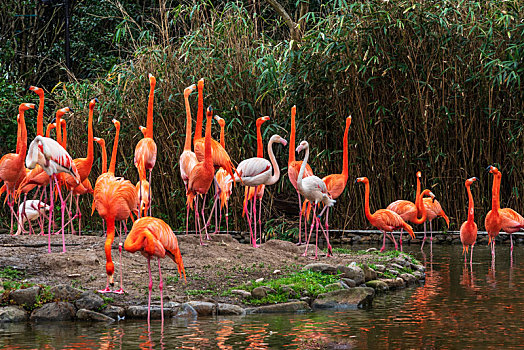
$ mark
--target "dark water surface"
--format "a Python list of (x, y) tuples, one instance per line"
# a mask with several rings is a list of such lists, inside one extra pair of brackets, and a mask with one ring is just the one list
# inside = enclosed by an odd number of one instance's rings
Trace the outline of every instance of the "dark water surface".
[(372, 309), (337, 312), (317, 312), (299, 315), (248, 316), (241, 318), (212, 318), (189, 321), (166, 320), (162, 331), (160, 321), (153, 321), (149, 335), (146, 321), (122, 321), (111, 325), (83, 323), (16, 324), (0, 325), (0, 347), (6, 349), (131, 349), (138, 348), (171, 349), (175, 348), (198, 349), (305, 349), (307, 344), (328, 344), (328, 348), (339, 349), (355, 348), (364, 349), (430, 348), (437, 349), (490, 348), (497, 349), (524, 348), (524, 246), (515, 246), (511, 268), (508, 246), (497, 246), (496, 261), (493, 265), (487, 246), (475, 247), (473, 269), (468, 265), (464, 265), (460, 246), (434, 246), (431, 257), (428, 245), (425, 258), (417, 246), (405, 246), (406, 250), (412, 251), (427, 266), (427, 277), (425, 286), (411, 288), (376, 297)]

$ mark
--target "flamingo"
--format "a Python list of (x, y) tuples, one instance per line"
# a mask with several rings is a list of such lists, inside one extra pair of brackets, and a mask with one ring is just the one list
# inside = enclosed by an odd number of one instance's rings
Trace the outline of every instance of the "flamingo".
[[(247, 216), (248, 223), (250, 230), (251, 244), (252, 242), (253, 247), (258, 247), (256, 241), (256, 207), (255, 202), (257, 195), (257, 187), (262, 184), (266, 186), (276, 183), (280, 177), (280, 170), (275, 158), (273, 151), (273, 144), (276, 142), (281, 143), (284, 147), (287, 145), (287, 141), (278, 135), (272, 135), (268, 144), (268, 152), (270, 161), (264, 158), (255, 157), (244, 160), (238, 164), (237, 170), (234, 179), (235, 182), (241, 181), (245, 186), (254, 187), (255, 191), (253, 198), (253, 207), (254, 211), (253, 215), (255, 222), (254, 236), (251, 224), (251, 220), (249, 214)], [(244, 204), (244, 211), (247, 212), (247, 201)], [(262, 232), (260, 232), (260, 236), (262, 236)]]
[(473, 248), (476, 241), (477, 235), (477, 225), (474, 220), (474, 204), (473, 197), (471, 191), (471, 186), (473, 182), (478, 180), (475, 176), (466, 180), (465, 185), (467, 190), (469, 202), (468, 209), (468, 216), (467, 221), (463, 222), (460, 228), (460, 237), (463, 247), (464, 262), (466, 263), (467, 259), (468, 247), (471, 247), (470, 264), (472, 264), (472, 260)]
[[(318, 230), (320, 219), (325, 209), (332, 206), (337, 202), (330, 198), (326, 185), (319, 177), (312, 175), (306, 178), (304, 176), (305, 171), (309, 157), (309, 145), (307, 141), (302, 141), (296, 149), (296, 152), (299, 153), (303, 150), (305, 150), (305, 155), (301, 165), (297, 180), (297, 188), (300, 194), (301, 194), (310, 202), (314, 204), (313, 215), (313, 219), (310, 230), (309, 236), (307, 239), (306, 248), (303, 256), (307, 256), (307, 252), (309, 243), (313, 229), (313, 227), (316, 223), (316, 246), (314, 259), (317, 259), (318, 247)], [(332, 249), (329, 242), (329, 238), (321, 225), (321, 228), (325, 236), (328, 248), (328, 256), (332, 255)], [(322, 202), (325, 206), (321, 213), (317, 217), (316, 214), (317, 207), (319, 202)]]
[[(226, 229), (226, 233), (230, 232), (229, 231), (228, 226), (228, 202), (232, 192), (233, 179), (227, 172), (225, 169), (221, 168), (216, 172), (215, 176), (218, 186), (221, 190), (219, 197), (220, 199), (220, 218), (215, 228), (216, 232), (220, 226), (222, 215), (222, 210), (225, 205)], [(221, 129), (220, 136), (220, 144), (225, 148), (225, 120), (217, 115), (215, 115), (214, 119), (218, 122)], [(216, 213), (215, 216), (216, 219)]]
[[(264, 194), (265, 186), (263, 184), (256, 187), (246, 187), (245, 192), (244, 203), (248, 202), (248, 201), (253, 199), (253, 206), (256, 206), (256, 200), (259, 199), (259, 215), (258, 219), (259, 227), (259, 232), (262, 233), (261, 217), (262, 213), (262, 199)], [(257, 158), (264, 158), (263, 145), (261, 131), (261, 127), (264, 122), (270, 120), (270, 116), (259, 117), (256, 121), (257, 139)], [(254, 221), (256, 225), (257, 219), (255, 216)], [(255, 191), (257, 195), (254, 200)], [(247, 206), (244, 207), (247, 208)]]
[(0, 180), (3, 180), (6, 187), (7, 194), (6, 196), (11, 213), (11, 223), (10, 232), (12, 235), (13, 225), (13, 216), (16, 216), (13, 208), (14, 204), (16, 184), (21, 177), (25, 176), (26, 172), (24, 165), (24, 161), (27, 151), (27, 132), (24, 114), (28, 109), (34, 109), (35, 105), (28, 103), (23, 103), (19, 105), (19, 113), (17, 135), (17, 153), (10, 153), (3, 156), (0, 160)]
[(390, 233), (394, 230), (403, 229), (407, 231), (413, 239), (415, 236), (411, 226), (404, 221), (400, 215), (391, 210), (387, 209), (379, 209), (373, 214), (370, 213), (369, 200), (369, 181), (367, 177), (360, 177), (356, 179), (356, 182), (360, 182), (364, 183), (365, 187), (365, 215), (369, 222), (378, 229), (383, 232), (384, 237), (383, 240), (383, 245), (380, 251), (384, 251), (385, 247), (386, 233)]
[[(302, 244), (301, 235), (302, 211), (302, 203), (300, 193), (297, 186), (297, 181), (298, 175), (303, 161), (295, 161), (295, 124), (296, 106), (291, 107), (291, 130), (289, 150), (288, 163), (288, 177), (291, 183), (297, 192), (299, 203), (299, 240), (298, 244), (301, 245)], [(313, 171), (309, 165), (307, 165), (303, 177), (305, 178), (313, 175)], [(305, 236), (307, 236), (307, 229), (305, 223)]]
[[(327, 190), (331, 198), (335, 200), (341, 195), (345, 188), (347, 183), (348, 177), (348, 134), (349, 128), (351, 124), (352, 118), (350, 115), (346, 120), (344, 135), (343, 140), (343, 166), (341, 174), (331, 174), (321, 179), (326, 185)], [(329, 215), (329, 206), (326, 210), (325, 227), (326, 233), (329, 237), (329, 225), (328, 221)]]
[[(189, 179), (189, 175), (194, 167), (198, 162), (196, 155), (191, 149), (191, 139), (192, 123), (190, 106), (189, 101), (189, 95), (195, 90), (196, 86), (195, 83), (184, 90), (184, 99), (186, 111), (186, 132), (184, 148), (179, 160), (181, 177), (184, 184), (185, 189), (187, 194), (187, 187)], [(189, 211), (190, 207), (188, 204), (186, 207), (186, 234), (188, 233), (189, 217)]]
[[(423, 203), (426, 209), (427, 213), (427, 221), (429, 221), (430, 229), (430, 241), (434, 240), (433, 239), (432, 234), (433, 234), (432, 227), (432, 220), (438, 217), (442, 217), (446, 223), (449, 229), (449, 219), (443, 210), (440, 203), (438, 201), (431, 198), (424, 198)], [(425, 233), (423, 241), (423, 245), (427, 238), (426, 235), (426, 223), (424, 223), (424, 229)]]
[[(153, 113), (154, 91), (156, 80), (153, 75), (149, 74), (150, 85), (150, 89), (148, 105), (146, 130), (147, 129), (145, 137), (138, 142), (135, 149), (134, 163), (138, 170), (140, 182), (146, 179), (146, 170), (149, 170), (149, 178), (148, 183), (151, 184), (151, 172), (155, 165), (157, 156), (157, 146), (153, 139)], [(149, 192), (149, 196), (148, 200), (151, 213), (151, 192)]]
[[(196, 164), (190, 172), (186, 195), (187, 199), (186, 205), (190, 205), (193, 209), (193, 201), (198, 194), (205, 195), (208, 191), (213, 181), (214, 175), (213, 159), (211, 153), (211, 132), (212, 112), (212, 108), (208, 106), (207, 115), (205, 141), (205, 153), (204, 160)], [(200, 238), (200, 244), (204, 245), (202, 240), (200, 227), (197, 230), (198, 218), (199, 214), (198, 209), (198, 198), (195, 199), (195, 230), (199, 232)], [(204, 225), (207, 239), (209, 239), (207, 232), (207, 225)], [(212, 209), (213, 212), (216, 203), (216, 199)], [(202, 216), (203, 214), (203, 208), (202, 210)]]
[(115, 234), (115, 221), (119, 221), (126, 220), (130, 217), (132, 212), (138, 212), (138, 195), (135, 187), (130, 181), (123, 178), (114, 176), (116, 164), (116, 159), (119, 135), (120, 125), (118, 121), (113, 119), (116, 131), (109, 171), (99, 176), (96, 182), (94, 192), (94, 203), (97, 211), (107, 224), (107, 229), (105, 246), (107, 282), (105, 289), (98, 291), (102, 293), (112, 292), (119, 294), (124, 293), (123, 284), (123, 271), (121, 259), (121, 245), (119, 245), (120, 259), (120, 289), (113, 291), (108, 287), (114, 285), (114, 263), (112, 262), (111, 249)]
[[(395, 212), (401, 216), (406, 222), (410, 222), (416, 224), (420, 224), (425, 223), (427, 216), (427, 212), (426, 208), (423, 203), (423, 197), (429, 195), (433, 199), (435, 198), (434, 194), (429, 190), (424, 190), (421, 194), (421, 182), (420, 184), (421, 172), (419, 171), (416, 173), (417, 181), (416, 198), (415, 203), (405, 200), (398, 200), (388, 205), (387, 209), (391, 210)], [(402, 234), (403, 230), (401, 230), (400, 239), (400, 248), (402, 252)]]
[(24, 224), (27, 220), (29, 222), (29, 226), (30, 232), (32, 225), (31, 220), (39, 218), (41, 216), (45, 216), (45, 212), (49, 210), (49, 205), (42, 203), (38, 200), (27, 200), (19, 206), (18, 211), (18, 221), (19, 223), (17, 231), (14, 235), (18, 235), (24, 231)]
[(152, 257), (157, 257), (159, 272), (159, 283), (162, 324), (164, 319), (163, 308), (163, 282), (160, 264), (160, 258), (164, 258), (167, 255), (174, 261), (177, 267), (180, 278), (184, 277), (184, 281), (186, 281), (186, 276), (183, 262), (177, 239), (171, 228), (165, 222), (160, 219), (152, 217), (144, 217), (135, 221), (124, 243), (124, 249), (130, 253), (134, 253), (138, 251), (147, 258), (149, 279), (148, 310), (148, 326), (150, 322), (151, 296), (153, 281), (152, 283), (150, 261)]

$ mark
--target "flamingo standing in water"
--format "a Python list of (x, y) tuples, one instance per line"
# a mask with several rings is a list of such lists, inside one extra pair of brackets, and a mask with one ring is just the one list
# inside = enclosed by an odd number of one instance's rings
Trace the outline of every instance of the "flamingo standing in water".
[[(198, 226), (199, 222), (198, 215), (199, 217), (198, 206), (198, 194), (205, 195), (209, 190), (213, 181), (214, 173), (213, 161), (211, 151), (211, 132), (212, 112), (212, 108), (208, 106), (207, 115), (205, 141), (205, 152), (204, 159), (195, 165), (189, 175), (189, 179), (186, 196), (187, 196), (187, 200), (186, 205), (193, 207), (193, 200), (195, 200), (195, 231), (198, 231), (200, 236), (200, 244), (204, 245), (201, 235), (201, 230)], [(206, 232), (206, 238), (209, 239), (207, 232), (207, 225), (205, 223), (204, 228)], [(212, 209), (213, 212), (216, 203), (216, 199)], [(202, 210), (202, 217), (203, 215), (203, 208)]]
[(115, 232), (115, 221), (120, 221), (127, 220), (133, 212), (137, 213), (138, 209), (138, 195), (135, 186), (128, 180), (114, 176), (116, 164), (116, 159), (120, 126), (119, 121), (113, 120), (116, 130), (115, 138), (109, 171), (99, 176), (96, 182), (94, 192), (94, 203), (97, 211), (107, 224), (107, 229), (105, 247), (107, 281), (106, 288), (98, 291), (104, 293), (111, 292), (119, 294), (124, 293), (123, 284), (123, 269), (121, 259), (121, 247), (119, 244), (120, 260), (120, 288), (114, 292), (108, 287), (114, 285), (114, 266), (111, 255), (112, 244), (114, 240)]
[(17, 153), (10, 153), (3, 156), (0, 160), (0, 180), (4, 181), (7, 193), (6, 197), (11, 213), (11, 223), (10, 232), (12, 235), (13, 227), (13, 216), (17, 217), (14, 211), (14, 204), (16, 184), (21, 177), (25, 176), (26, 172), (24, 165), (24, 161), (27, 151), (27, 133), (24, 113), (29, 109), (34, 109), (35, 105), (28, 103), (22, 103), (19, 107), (19, 111), (17, 135)]
[[(388, 205), (387, 209), (394, 211), (402, 217), (404, 221), (409, 222), (416, 224), (420, 224), (425, 223), (427, 217), (427, 213), (426, 208), (423, 203), (423, 197), (429, 195), (433, 199), (435, 198), (434, 194), (429, 190), (424, 190), (421, 194), (421, 182), (420, 184), (421, 172), (419, 171), (416, 173), (417, 181), (416, 198), (415, 203), (405, 200), (398, 200)], [(400, 241), (400, 250), (403, 251), (402, 244), (402, 235), (403, 231), (401, 228)]]
[(383, 245), (380, 251), (384, 251), (385, 247), (386, 233), (390, 233), (395, 230), (402, 229), (406, 230), (410, 234), (413, 239), (415, 236), (411, 226), (404, 221), (400, 215), (389, 209), (380, 209), (371, 214), (369, 204), (369, 181), (367, 177), (361, 177), (356, 179), (356, 182), (362, 182), (365, 186), (365, 215), (369, 222), (378, 229), (383, 232)]
[[(431, 198), (423, 198), (423, 202), (427, 212), (427, 221), (429, 221), (430, 229), (430, 241), (434, 240), (433, 239), (432, 234), (433, 234), (432, 225), (432, 220), (438, 217), (442, 217), (446, 223), (449, 229), (449, 219), (443, 210), (439, 202)], [(424, 221), (424, 233), (425, 233), (422, 246), (427, 238), (426, 235), (426, 224)]]
[[(149, 184), (151, 184), (151, 174), (152, 170), (155, 165), (157, 156), (157, 146), (153, 139), (153, 113), (154, 91), (156, 83), (156, 79), (153, 75), (149, 74), (150, 85), (150, 89), (148, 105), (146, 130), (147, 128), (146, 136), (137, 143), (135, 151), (134, 163), (138, 170), (140, 182), (146, 179), (146, 170), (149, 170)], [(148, 201), (151, 214), (151, 191), (149, 191), (149, 196)]]
[[(187, 189), (189, 178), (191, 172), (194, 167), (198, 162), (196, 155), (192, 150), (191, 145), (191, 141), (192, 123), (190, 106), (189, 101), (189, 97), (192, 92), (196, 89), (196, 85), (194, 84), (184, 89), (184, 98), (186, 113), (186, 131), (184, 149), (180, 157), (179, 162), (181, 175), (184, 186), (187, 194)], [(186, 207), (186, 234), (188, 233), (189, 217), (189, 213), (190, 207), (188, 204)]]
[[(336, 201), (330, 198), (326, 185), (319, 177), (312, 175), (306, 178), (304, 176), (305, 171), (309, 157), (309, 145), (307, 141), (302, 141), (296, 149), (296, 152), (299, 153), (303, 150), (305, 150), (305, 155), (301, 165), (297, 180), (297, 188), (300, 194), (301, 194), (310, 202), (314, 205), (313, 214), (313, 220), (311, 226), (309, 235), (307, 238), (306, 248), (303, 256), (307, 256), (307, 251), (314, 225), (316, 225), (316, 246), (314, 259), (317, 259), (318, 245), (318, 229), (320, 222), (320, 218), (326, 209), (334, 205)], [(320, 225), (326, 239), (328, 250), (327, 256), (332, 256), (332, 249), (329, 242), (329, 238), (321, 225)], [(319, 201), (322, 202), (325, 206), (321, 213), (317, 217), (316, 212)]]
[[(220, 201), (220, 217), (216, 226), (215, 230), (217, 231), (220, 226), (222, 215), (222, 211), (225, 206), (226, 228), (226, 233), (230, 232), (229, 231), (228, 226), (228, 202), (232, 192), (233, 178), (229, 175), (225, 169), (221, 168), (216, 172), (215, 176), (218, 186), (221, 190), (219, 197)], [(220, 136), (220, 144), (225, 148), (225, 120), (217, 115), (216, 114), (215, 119), (218, 122), (221, 129)], [(216, 219), (216, 212), (215, 217)]]
[[(301, 237), (302, 211), (302, 203), (300, 193), (297, 186), (297, 181), (298, 175), (303, 161), (296, 161), (295, 154), (295, 124), (296, 106), (291, 107), (291, 129), (289, 150), (288, 163), (288, 177), (291, 183), (297, 192), (299, 203), (299, 233), (298, 231), (299, 240), (298, 244), (301, 245), (302, 243)], [(303, 176), (305, 178), (313, 175), (313, 171), (309, 165), (306, 166)], [(307, 237), (307, 233), (306, 222), (305, 225), (305, 240)]]
[[(257, 195), (257, 187), (262, 184), (266, 186), (276, 183), (280, 177), (280, 170), (273, 152), (273, 144), (276, 142), (280, 143), (284, 146), (287, 146), (287, 141), (278, 135), (272, 135), (268, 144), (268, 151), (270, 162), (266, 159), (257, 157), (251, 158), (244, 160), (238, 164), (237, 170), (238, 176), (236, 173), (233, 181), (240, 181), (246, 186), (254, 187), (253, 206), (254, 230), (254, 236), (249, 213), (247, 216), (248, 223), (250, 230), (251, 243), (254, 247), (258, 247), (256, 235), (256, 217), (257, 219), (255, 202)], [(247, 200), (244, 204), (244, 211), (247, 212)], [(262, 232), (260, 232), (260, 237), (262, 237)]]
[(186, 276), (183, 262), (177, 239), (171, 228), (163, 220), (152, 217), (144, 217), (135, 221), (124, 243), (124, 249), (130, 253), (134, 253), (138, 251), (147, 258), (148, 272), (149, 276), (148, 313), (148, 326), (150, 322), (151, 295), (153, 282), (152, 282), (150, 261), (152, 257), (157, 257), (159, 272), (159, 283), (162, 324), (164, 319), (163, 310), (163, 282), (160, 264), (160, 258), (164, 258), (167, 255), (174, 261), (177, 266), (180, 278), (184, 277), (184, 281), (186, 281)]
[(473, 248), (476, 241), (477, 235), (477, 225), (474, 220), (474, 204), (473, 197), (471, 191), (471, 186), (473, 182), (478, 180), (475, 176), (466, 180), (465, 185), (467, 190), (469, 203), (468, 206), (468, 216), (467, 221), (463, 222), (460, 228), (460, 237), (463, 247), (464, 262), (466, 263), (467, 259), (468, 247), (471, 247), (470, 264), (472, 264), (472, 260)]
[[(327, 190), (331, 198), (335, 200), (341, 195), (345, 188), (347, 183), (348, 177), (348, 134), (349, 128), (351, 124), (352, 118), (350, 115), (346, 120), (344, 135), (343, 140), (343, 166), (341, 174), (332, 174), (325, 177), (322, 180), (326, 185)], [(326, 233), (329, 238), (329, 225), (328, 221), (329, 215), (329, 206), (326, 210), (325, 227)]]

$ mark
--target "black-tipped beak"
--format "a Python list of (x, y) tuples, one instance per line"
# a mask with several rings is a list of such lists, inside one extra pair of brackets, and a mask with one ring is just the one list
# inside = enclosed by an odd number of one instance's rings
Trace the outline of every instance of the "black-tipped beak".
[(98, 103), (99, 103), (99, 102), (98, 98), (94, 98), (95, 102)]
[(358, 178), (354, 180), (354, 183), (357, 183), (358, 182)]
[(207, 109), (208, 112), (213, 112), (213, 110), (212, 106), (209, 106)]
[(474, 177), (475, 182), (476, 181), (480, 181), (479, 180), (477, 177)]
[(487, 172), (489, 172), (492, 166), (493, 165), (489, 165), (486, 169)]
[(435, 202), (436, 198), (437, 197), (433, 197), (432, 200), (432, 202)]
[(55, 117), (51, 120), (50, 124), (51, 122), (51, 124), (56, 123), (56, 117)]

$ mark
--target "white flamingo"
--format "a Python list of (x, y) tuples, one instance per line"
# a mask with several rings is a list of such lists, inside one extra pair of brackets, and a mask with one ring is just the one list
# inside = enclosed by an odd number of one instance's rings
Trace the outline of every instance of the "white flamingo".
[[(306, 248), (303, 256), (307, 256), (307, 251), (314, 225), (316, 224), (316, 247), (314, 259), (317, 259), (318, 243), (318, 229), (320, 222), (320, 218), (326, 209), (334, 205), (336, 201), (330, 198), (325, 183), (318, 177), (313, 175), (303, 178), (309, 155), (309, 145), (307, 141), (302, 141), (295, 151), (298, 153), (305, 149), (305, 156), (298, 175), (297, 182), (297, 188), (300, 194), (301, 194), (309, 201), (314, 204), (313, 219), (310, 230), (309, 236), (307, 240)], [(320, 225), (326, 239), (328, 247), (328, 256), (331, 256), (331, 247), (328, 236), (321, 225)], [(322, 202), (325, 206), (321, 213), (320, 213), (317, 218), (316, 213), (317, 206), (319, 202)]]
[(19, 223), (17, 231), (14, 235), (18, 235), (24, 231), (24, 225), (27, 220), (29, 223), (29, 227), (30, 233), (32, 230), (32, 225), (31, 220), (37, 219), (41, 216), (45, 216), (45, 212), (49, 210), (50, 206), (44, 203), (39, 200), (26, 200), (25, 202), (19, 205), (18, 212), (18, 221)]
[[(268, 144), (268, 152), (270, 161), (264, 158), (255, 157), (244, 160), (237, 166), (237, 173), (234, 174), (235, 182), (241, 181), (246, 186), (255, 187), (255, 194), (253, 198), (256, 198), (256, 187), (263, 184), (266, 186), (271, 185), (277, 182), (280, 176), (280, 170), (272, 149), (273, 143), (278, 142), (285, 146), (287, 145), (287, 141), (278, 135), (273, 135)], [(256, 240), (256, 224), (254, 236), (251, 224), (251, 219), (247, 210), (247, 200), (244, 207), (250, 230), (250, 236), (253, 247), (257, 247)], [(254, 216), (256, 221), (256, 207), (254, 207)]]

